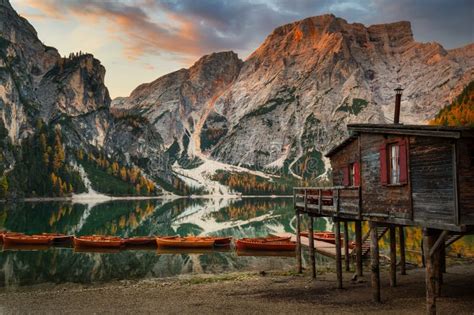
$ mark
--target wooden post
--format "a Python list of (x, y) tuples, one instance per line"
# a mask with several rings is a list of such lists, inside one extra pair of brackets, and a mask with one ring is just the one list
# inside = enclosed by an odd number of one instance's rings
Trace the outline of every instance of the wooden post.
[(424, 228), (423, 233), (423, 243), (424, 249), (425, 267), (426, 297), (426, 306), (427, 314), (436, 314), (436, 290), (437, 274), (435, 271), (434, 261), (433, 257), (429, 254), (431, 248), (435, 242), (433, 230)]
[[(442, 247), (444, 244), (445, 240), (443, 239), (438, 248), (432, 256), (433, 262), (433, 267), (434, 271), (436, 274), (437, 281), (435, 283), (435, 293), (437, 297), (440, 297), (441, 295), (442, 274), (441, 267), (441, 255)], [(440, 236), (440, 232), (437, 230), (435, 230), (435, 242)]]
[(301, 242), (300, 231), (301, 233), (300, 226), (300, 214), (298, 210), (296, 210), (296, 242), (297, 262), (297, 272), (301, 274), (302, 272), (302, 257)]
[(314, 220), (313, 216), (310, 216), (309, 219), (308, 229), (309, 237), (309, 249), (311, 265), (312, 274), (312, 278), (316, 280), (316, 261), (315, 257), (314, 238), (314, 229), (313, 231)]
[(440, 265), (442, 273), (446, 273), (446, 249), (445, 244), (442, 244), (442, 247), (440, 248), (441, 252), (441, 258)]
[(370, 226), (370, 238), (371, 268), (371, 282), (373, 294), (373, 302), (381, 302), (380, 285), (380, 280), (379, 257), (379, 251), (377, 229), (377, 224), (371, 221), (369, 224)]
[(355, 225), (356, 243), (356, 272), (357, 276), (363, 276), (363, 271), (362, 250), (362, 222), (360, 221), (355, 221)]
[(406, 275), (406, 266), (405, 247), (405, 241), (404, 228), (403, 226), (399, 226), (399, 237), (400, 259), (401, 275)]
[(345, 265), (345, 269), (346, 271), (350, 271), (350, 265), (349, 246), (349, 238), (348, 225), (347, 221), (344, 221), (343, 225), (344, 227), (344, 251)]
[(396, 228), (394, 225), (390, 225), (389, 229), (390, 245), (390, 286), (395, 288), (396, 284)]
[(338, 218), (334, 218), (335, 231), (335, 235), (336, 255), (336, 266), (337, 278), (338, 288), (342, 290), (342, 270), (341, 251), (341, 244), (340, 239), (341, 235), (340, 230), (340, 223)]
[(443, 242), (440, 246), (440, 263), (439, 261), (440, 267), (440, 281), (442, 285), (443, 283), (443, 273), (446, 273), (446, 252), (445, 241), (443, 241)]

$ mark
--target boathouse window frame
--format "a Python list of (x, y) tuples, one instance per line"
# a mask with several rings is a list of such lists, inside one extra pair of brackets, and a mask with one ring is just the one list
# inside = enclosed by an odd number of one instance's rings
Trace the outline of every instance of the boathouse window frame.
[(396, 138), (392, 139), (386, 139), (380, 149), (380, 181), (383, 186), (402, 186), (408, 184), (408, 155), (407, 142), (406, 138)]
[(343, 186), (348, 187), (358, 187), (360, 184), (360, 168), (358, 160), (350, 163), (343, 169)]

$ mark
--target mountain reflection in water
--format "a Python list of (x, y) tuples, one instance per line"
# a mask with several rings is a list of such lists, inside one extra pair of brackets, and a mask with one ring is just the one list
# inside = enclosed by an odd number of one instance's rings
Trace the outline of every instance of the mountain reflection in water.
[[(49, 232), (79, 235), (103, 234), (125, 237), (155, 235), (199, 235), (232, 236), (236, 238), (265, 236), (271, 233), (294, 232), (295, 226), (292, 198), (199, 199), (183, 199), (169, 201), (157, 200), (112, 201), (100, 204), (77, 204), (54, 202), (0, 204), (0, 230), (18, 231), (30, 234)], [(210, 251), (191, 251), (159, 250), (152, 248), (138, 248), (123, 250), (76, 250), (70, 247), (26, 248), (0, 250), (0, 286), (10, 287), (48, 282), (56, 283), (71, 282), (86, 283), (125, 279), (136, 279), (172, 276), (193, 273), (218, 273), (236, 271), (288, 270), (295, 267), (295, 258), (275, 253), (238, 253), (232, 250)], [(419, 247), (421, 240), (421, 229), (406, 229), (407, 259), (420, 263)], [(474, 253), (473, 237), (465, 237), (451, 247), (447, 252), (471, 257)], [(315, 221), (315, 230), (320, 231), (333, 229), (330, 220), (320, 218)], [(318, 266), (335, 267), (332, 259), (317, 255)], [(388, 247), (387, 236), (381, 240), (382, 251)], [(349, 233), (353, 238), (353, 226), (349, 224)], [(303, 228), (308, 222), (303, 219)]]

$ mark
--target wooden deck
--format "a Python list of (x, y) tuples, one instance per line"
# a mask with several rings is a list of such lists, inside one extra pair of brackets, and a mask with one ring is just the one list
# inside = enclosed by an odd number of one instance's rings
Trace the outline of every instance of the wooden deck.
[[(335, 244), (333, 244), (326, 242), (315, 240), (314, 241), (314, 247), (316, 252), (320, 254), (328, 257), (335, 258), (336, 256), (336, 249)], [(296, 235), (291, 233), (276, 233), (271, 235), (281, 237), (286, 237), (291, 236), (291, 241), (296, 241)], [(301, 244), (304, 246), (309, 247), (309, 238), (307, 237), (301, 236)], [(341, 246), (341, 257), (344, 257), (344, 247)], [(349, 253), (351, 253), (353, 249), (349, 249)]]

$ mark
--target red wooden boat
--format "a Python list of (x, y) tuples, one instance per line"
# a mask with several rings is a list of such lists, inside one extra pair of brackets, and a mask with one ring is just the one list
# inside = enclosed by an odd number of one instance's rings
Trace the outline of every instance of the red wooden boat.
[(90, 236), (74, 237), (74, 247), (86, 247), (107, 248), (119, 248), (124, 245), (124, 241), (120, 237), (106, 236), (101, 236), (93, 235), (95, 236)]
[(3, 239), (3, 241), (6, 246), (13, 245), (50, 245), (52, 242), (51, 238), (46, 236), (38, 235), (29, 235), (19, 234), (15, 235), (9, 234), (4, 234)]
[(213, 248), (215, 240), (213, 239), (202, 237), (181, 237), (175, 236), (177, 237), (157, 237), (156, 242), (158, 247), (164, 247), (185, 248)]
[(150, 236), (146, 237), (132, 237), (123, 239), (125, 245), (130, 246), (147, 246), (151, 245), (156, 246), (156, 237), (153, 237)]
[(4, 231), (0, 231), (0, 243), (3, 243), (4, 237), (6, 235), (14, 236), (15, 235), (24, 235), (23, 233), (13, 232)]
[(40, 235), (50, 237), (54, 244), (55, 243), (63, 243), (72, 241), (74, 237), (71, 235), (67, 235), (59, 233), (43, 233)]
[(247, 238), (243, 238), (245, 239), (240, 239), (236, 241), (236, 246), (238, 250), (254, 250), (283, 251), (294, 251), (296, 247), (296, 242), (288, 240), (267, 240), (264, 238), (257, 238), (253, 239)]
[[(335, 244), (335, 233), (330, 231), (325, 231), (323, 232), (314, 232), (314, 239), (320, 241), (322, 241), (330, 243)], [(306, 231), (302, 232), (301, 231), (300, 235), (305, 237), (309, 237), (309, 233)], [(341, 232), (341, 242), (343, 238), (343, 235)]]

